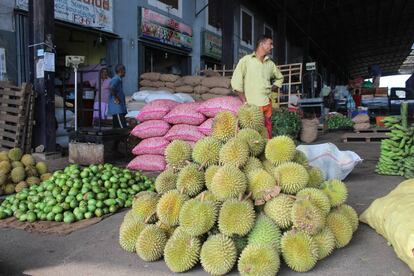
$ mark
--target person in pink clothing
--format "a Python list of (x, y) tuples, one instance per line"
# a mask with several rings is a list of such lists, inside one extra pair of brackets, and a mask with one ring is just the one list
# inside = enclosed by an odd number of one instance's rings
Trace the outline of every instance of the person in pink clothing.
[(101, 71), (100, 81), (101, 93), (101, 101), (99, 101), (99, 86), (97, 85), (96, 87), (97, 91), (95, 96), (94, 105), (94, 112), (93, 116), (94, 120), (95, 121), (99, 120), (99, 104), (101, 107), (101, 119), (106, 121), (107, 117), (108, 105), (109, 100), (110, 88), (109, 89), (111, 79), (109, 76), (107, 68), (103, 68)]

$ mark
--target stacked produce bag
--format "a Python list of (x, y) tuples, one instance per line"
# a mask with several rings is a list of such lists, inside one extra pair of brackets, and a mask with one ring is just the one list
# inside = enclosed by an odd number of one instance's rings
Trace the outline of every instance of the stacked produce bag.
[(359, 130), (365, 130), (370, 128), (370, 119), (368, 115), (366, 114), (360, 114), (351, 119), (354, 123), (354, 127), (353, 125), (354, 130), (358, 131)]
[(379, 161), (377, 165), (376, 172), (380, 174), (389, 175), (396, 175), (403, 176), (407, 178), (414, 178), (414, 125), (408, 126), (408, 105), (406, 102), (401, 104), (401, 116), (392, 116), (386, 117), (383, 121), (384, 125), (391, 130), (388, 134), (389, 139), (382, 140), (381, 145), (381, 153)]
[(135, 253), (145, 261), (156, 261), (163, 257), (168, 268), (174, 272), (185, 272), (200, 263), (204, 270), (213, 275), (224, 275), (236, 267), (241, 275), (277, 275), (282, 260), (293, 270), (303, 272), (311, 270), (318, 261), (330, 255), (335, 248), (342, 248), (349, 243), (358, 226), (358, 216), (354, 209), (345, 203), (348, 195), (346, 186), (342, 181), (334, 179), (326, 181), (321, 170), (309, 166), (306, 156), (296, 149), (294, 141), (287, 136), (278, 136), (268, 140), (263, 123), (263, 113), (255, 106), (243, 105), (236, 114), (228, 111), (219, 112), (214, 118), (211, 135), (196, 142), (193, 148), (185, 141), (175, 140), (165, 150), (168, 168), (155, 179), (155, 192), (144, 192), (137, 195), (133, 201), (132, 208), (125, 216), (120, 228), (119, 243), (124, 250)]

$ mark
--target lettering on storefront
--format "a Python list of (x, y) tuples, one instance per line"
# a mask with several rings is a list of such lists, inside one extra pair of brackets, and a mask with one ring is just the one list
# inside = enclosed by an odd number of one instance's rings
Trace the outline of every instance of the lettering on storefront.
[(204, 31), (203, 34), (202, 39), (203, 37), (202, 44), (202, 55), (214, 58), (220, 60), (221, 60), (222, 56), (222, 40), (221, 36), (218, 35), (208, 31)]

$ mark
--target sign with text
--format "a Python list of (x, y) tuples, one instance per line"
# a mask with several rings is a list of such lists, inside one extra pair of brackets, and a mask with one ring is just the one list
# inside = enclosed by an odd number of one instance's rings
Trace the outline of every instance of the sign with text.
[[(113, 32), (113, 0), (54, 0), (55, 8), (55, 19), (57, 19), (69, 22), (102, 30), (104, 31)], [(16, 7), (20, 9), (28, 11), (29, 9), (28, 4), (29, 0), (16, 0)]]
[(222, 40), (221, 36), (218, 35), (208, 31), (204, 31), (203, 33), (202, 40), (202, 55), (214, 58), (220, 60), (221, 60), (222, 56)]
[(188, 26), (173, 19), (158, 13), (146, 8), (142, 8), (140, 27), (141, 37), (156, 41), (165, 44), (171, 45), (176, 47), (185, 49), (191, 52), (192, 44), (192, 29)]

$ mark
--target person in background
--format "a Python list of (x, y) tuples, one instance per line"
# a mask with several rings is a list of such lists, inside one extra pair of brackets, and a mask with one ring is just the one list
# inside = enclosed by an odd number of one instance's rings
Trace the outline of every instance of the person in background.
[(109, 87), (110, 92), (109, 96), (108, 107), (108, 116), (112, 116), (113, 120), (113, 128), (127, 128), (127, 125), (125, 116), (127, 113), (125, 97), (123, 90), (122, 80), (125, 76), (126, 72), (124, 64), (118, 64), (115, 68), (116, 75), (111, 79)]
[(368, 68), (369, 72), (369, 76), (373, 78), (372, 83), (374, 88), (378, 88), (380, 83), (380, 78), (382, 74), (381, 70), (379, 66), (380, 65), (372, 65)]
[(232, 88), (239, 96), (243, 102), (260, 107), (265, 117), (265, 125), (267, 129), (269, 138), (272, 138), (272, 124), (271, 120), (272, 112), (272, 103), (270, 99), (272, 92), (277, 92), (282, 86), (283, 80), (283, 76), (269, 56), (273, 48), (273, 41), (271, 37), (266, 35), (262, 35), (257, 40), (255, 52), (240, 59), (234, 71), (231, 81)]
[[(101, 69), (100, 79), (101, 99), (99, 102), (99, 91), (96, 92), (94, 103), (94, 110), (93, 117), (95, 122), (100, 119), (99, 118), (99, 105), (101, 109), (101, 119), (103, 120), (107, 119), (108, 106), (110, 90), (110, 84), (111, 78), (109, 77), (109, 73), (107, 68), (102, 68), (104, 69)], [(99, 89), (99, 86), (95, 88)]]

